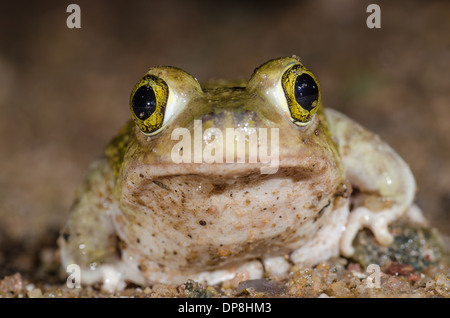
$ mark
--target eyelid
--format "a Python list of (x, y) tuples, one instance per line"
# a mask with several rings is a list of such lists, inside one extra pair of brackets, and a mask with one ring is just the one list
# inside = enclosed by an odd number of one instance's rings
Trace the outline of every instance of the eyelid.
[(247, 90), (262, 97), (275, 107), (280, 110), (287, 119), (291, 120), (290, 112), (282, 85), (281, 79), (286, 70), (287, 70), (293, 66), (301, 64), (297, 58), (283, 58), (269, 61), (257, 68), (248, 82), (247, 86)]
[[(196, 79), (186, 72), (178, 68), (167, 66), (158, 66), (160, 67), (155, 67), (149, 70), (141, 81), (148, 79), (152, 79), (156, 82), (165, 83), (160, 86), (167, 86), (167, 92), (165, 100), (164, 111), (162, 122), (159, 128), (153, 131), (148, 132), (137, 123), (143, 133), (149, 136), (155, 135), (161, 132), (175, 118), (180, 114), (192, 98), (202, 93), (202, 89)], [(140, 82), (138, 83), (133, 90), (132, 94), (136, 92), (136, 87)]]
[[(247, 89), (250, 93), (258, 95), (265, 99), (268, 103), (272, 105), (280, 111), (286, 119), (298, 126), (303, 126), (308, 125), (311, 121), (320, 104), (320, 88), (318, 83), (312, 72), (302, 65), (298, 57), (294, 56), (280, 58), (268, 61), (256, 69), (247, 84)], [(302, 108), (296, 101), (294, 88), (296, 77), (304, 73), (309, 74), (317, 85), (317, 90), (319, 91), (317, 103), (315, 103), (313, 108), (309, 111)], [(286, 89), (286, 86), (283, 82), (283, 76), (291, 74), (289, 90)], [(292, 115), (292, 110), (294, 110), (295, 118)], [(294, 104), (294, 109), (291, 108)]]

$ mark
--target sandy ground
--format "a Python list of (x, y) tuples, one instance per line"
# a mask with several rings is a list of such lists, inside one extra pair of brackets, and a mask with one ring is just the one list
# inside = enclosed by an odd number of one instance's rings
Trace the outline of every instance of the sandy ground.
[[(82, 29), (68, 29), (66, 23), (68, 1), (18, 2), (3, 3), (0, 15), (0, 266), (0, 294), (25, 297), (38, 285), (44, 295), (97, 295), (98, 290), (67, 291), (55, 273), (55, 238), (66, 218), (76, 188), (81, 181), (89, 163), (101, 153), (105, 145), (129, 117), (128, 98), (133, 85), (151, 66), (165, 64), (180, 67), (203, 81), (216, 78), (239, 79), (249, 77), (255, 67), (272, 58), (296, 54), (320, 81), (324, 105), (343, 111), (388, 141), (410, 165), (416, 177), (418, 186), (417, 202), (433, 225), (445, 235), (450, 235), (450, 62), (450, 3), (443, 1), (400, 1), (381, 3), (381, 29), (367, 29), (366, 22), (368, 1), (252, 1), (244, 3), (235, 0), (219, 3), (204, 1), (184, 2), (179, 1), (128, 1), (118, 5), (107, 1), (80, 1)], [(302, 281), (302, 270), (282, 281), (286, 295), (293, 296), (374, 296), (375, 291), (356, 292), (353, 282), (344, 279), (349, 265), (340, 265), (331, 281), (323, 276), (338, 265), (330, 263), (323, 268), (307, 269), (320, 272), (317, 279), (324, 285), (310, 293), (294, 289), (289, 282)], [(395, 285), (410, 296), (422, 287), (421, 297), (448, 296), (449, 268), (438, 266), (418, 279), (386, 272), (385, 280)], [(146, 295), (185, 295), (182, 287), (159, 287), (134, 291)]]

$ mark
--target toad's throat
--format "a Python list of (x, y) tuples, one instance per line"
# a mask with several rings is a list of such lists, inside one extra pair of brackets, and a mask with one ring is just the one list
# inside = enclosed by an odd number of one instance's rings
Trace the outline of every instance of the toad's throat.
[(302, 178), (292, 173), (292, 178), (268, 175), (262, 176), (256, 173), (239, 179), (217, 179), (200, 176), (177, 176), (143, 181), (139, 188), (131, 192), (124, 192), (121, 202), (121, 211), (116, 219), (119, 235), (130, 246), (143, 250), (136, 253), (152, 250), (152, 260), (185, 269), (194, 269), (199, 267), (212, 268), (228, 265), (238, 260), (261, 257), (265, 255), (278, 255), (289, 252), (307, 242), (323, 224), (327, 224), (334, 208), (336, 189), (329, 189), (315, 178)]
[[(196, 174), (167, 176), (155, 178), (148, 178), (137, 176), (136, 180), (129, 179), (124, 183), (116, 223), (121, 238), (129, 244), (140, 242), (138, 247), (146, 251), (151, 248), (156, 254), (154, 258), (166, 262), (168, 257), (182, 263), (184, 259), (180, 254), (195, 263), (193, 255), (214, 254), (217, 259), (228, 253), (255, 256), (250, 250), (263, 255), (263, 251), (287, 251), (297, 246), (309, 237), (314, 236), (317, 229), (323, 223), (327, 221), (338, 189), (329, 184), (338, 184), (327, 169), (313, 171), (306, 169), (282, 168), (274, 175), (262, 175), (257, 171), (239, 176), (209, 175)], [(176, 249), (176, 256), (161, 255), (157, 253), (166, 253), (168, 249)], [(159, 249), (154, 246), (165, 245)], [(207, 263), (206, 259), (202, 260), (202, 264)]]

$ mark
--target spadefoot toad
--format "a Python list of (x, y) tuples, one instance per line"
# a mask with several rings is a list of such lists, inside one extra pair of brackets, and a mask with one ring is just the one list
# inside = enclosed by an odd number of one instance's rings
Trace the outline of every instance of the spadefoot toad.
[(365, 227), (371, 230), (380, 244), (388, 245), (393, 241), (388, 225), (403, 215), (413, 203), (415, 192), (415, 180), (407, 164), (380, 138), (337, 111), (322, 108), (320, 85), (314, 76), (295, 56), (271, 60), (256, 69), (247, 83), (219, 82), (201, 86), (194, 77), (175, 67), (154, 67), (135, 85), (130, 98), (131, 119), (106, 148), (105, 155), (92, 165), (72, 207), (69, 219), (58, 240), (63, 268), (72, 263), (80, 265), (82, 284), (103, 283), (104, 288), (111, 290), (124, 288), (126, 281), (141, 285), (156, 283), (180, 284), (189, 279), (214, 284), (233, 278), (237, 273), (245, 272), (248, 278), (261, 278), (264, 274), (279, 275), (285, 273), (291, 264), (302, 263), (312, 265), (340, 254), (350, 256), (353, 252), (352, 241), (359, 230)]

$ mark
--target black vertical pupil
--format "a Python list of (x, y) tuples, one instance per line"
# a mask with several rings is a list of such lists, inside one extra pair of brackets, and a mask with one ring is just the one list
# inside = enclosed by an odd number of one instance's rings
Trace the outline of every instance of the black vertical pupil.
[(294, 90), (295, 98), (299, 105), (303, 108), (309, 111), (314, 108), (314, 102), (318, 100), (319, 93), (318, 86), (316, 82), (310, 75), (306, 74), (302, 74), (298, 76), (295, 82)]
[(132, 100), (132, 108), (135, 114), (140, 120), (144, 120), (148, 118), (152, 115), (156, 108), (156, 99), (155, 94), (151, 86), (141, 86), (135, 93)]

